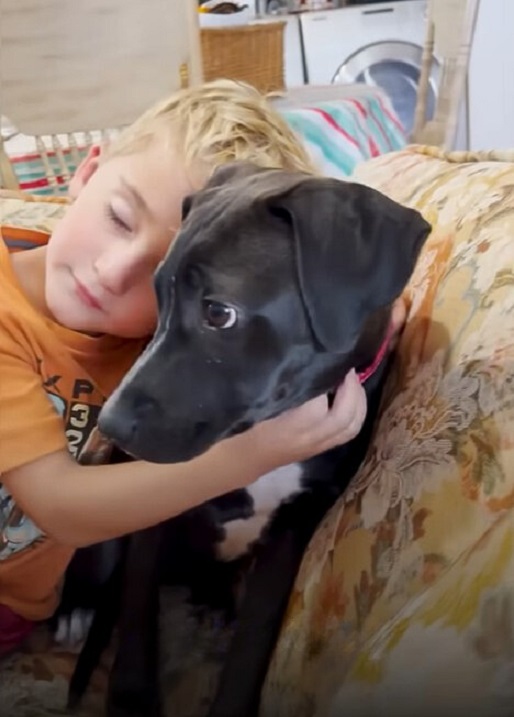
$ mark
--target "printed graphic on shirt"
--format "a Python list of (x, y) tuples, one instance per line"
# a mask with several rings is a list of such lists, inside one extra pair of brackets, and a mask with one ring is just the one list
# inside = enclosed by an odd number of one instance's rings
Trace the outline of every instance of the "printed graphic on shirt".
[[(70, 394), (71, 398), (66, 400), (62, 397), (60, 387), (63, 378), (58, 375), (50, 375), (43, 380), (43, 386), (54, 407), (59, 415), (63, 418), (65, 425), (65, 431), (70, 452), (76, 459), (97, 422), (103, 398), (98, 396), (98, 392), (90, 380), (86, 378), (77, 378), (73, 380)], [(40, 371), (44, 365), (39, 361)]]
[[(63, 377), (58, 375), (45, 375), (43, 361), (37, 361), (42, 375), (42, 384), (51, 402), (59, 416), (63, 419), (70, 454), (78, 460), (84, 447), (89, 444), (88, 439), (94, 431), (103, 400), (95, 386), (86, 378), (74, 378), (71, 382), (71, 389), (66, 390), (67, 399), (61, 395), (61, 390), (65, 390)], [(3, 560), (44, 538), (44, 533), (20, 509), (0, 482), (0, 560)]]
[(0, 484), (0, 560), (6, 559), (13, 554), (27, 547), (35, 542), (42, 537), (42, 532), (34, 524), (15, 504), (12, 498), (7, 492), (2, 484)]

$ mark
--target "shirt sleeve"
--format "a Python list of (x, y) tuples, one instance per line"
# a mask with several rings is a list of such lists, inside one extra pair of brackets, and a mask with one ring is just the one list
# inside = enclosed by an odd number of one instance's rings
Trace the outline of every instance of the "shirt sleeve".
[(41, 384), (41, 378), (30, 363), (14, 350), (10, 351), (5, 345), (0, 346), (0, 475), (49, 454), (67, 447), (67, 443), (63, 421), (56, 411)]

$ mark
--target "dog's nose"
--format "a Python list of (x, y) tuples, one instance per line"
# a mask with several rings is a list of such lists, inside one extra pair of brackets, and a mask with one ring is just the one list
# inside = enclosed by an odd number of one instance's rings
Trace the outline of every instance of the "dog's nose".
[(149, 436), (158, 424), (160, 415), (158, 401), (144, 393), (132, 389), (126, 393), (122, 391), (107, 401), (99, 416), (98, 425), (101, 432), (120, 447), (130, 453), (137, 451), (138, 443), (142, 440), (148, 440)]
[(122, 448), (128, 445), (133, 439), (137, 429), (137, 422), (136, 417), (128, 413), (122, 411), (112, 410), (106, 403), (106, 407), (101, 411), (98, 422), (98, 427), (102, 434)]

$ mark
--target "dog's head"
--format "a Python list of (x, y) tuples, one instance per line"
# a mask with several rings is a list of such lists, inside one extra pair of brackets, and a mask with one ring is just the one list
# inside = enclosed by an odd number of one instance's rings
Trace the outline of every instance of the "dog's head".
[(215, 442), (333, 388), (351, 367), (362, 368), (371, 362), (387, 330), (392, 302), (399, 296), (409, 278), (430, 227), (416, 211), (406, 208), (365, 186), (287, 171), (258, 169), (248, 164), (231, 164), (217, 171), (204, 190), (185, 200), (182, 230), (156, 274), (155, 282), (159, 306), (159, 323), (153, 340), (101, 412), (99, 428), (130, 454), (155, 462), (184, 461), (200, 453)]

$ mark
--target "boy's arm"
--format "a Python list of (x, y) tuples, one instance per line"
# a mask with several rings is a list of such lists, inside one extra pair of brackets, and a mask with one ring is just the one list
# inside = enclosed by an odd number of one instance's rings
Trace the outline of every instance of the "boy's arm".
[(237, 451), (227, 451), (220, 445), (199, 458), (184, 464), (160, 465), (137, 461), (114, 465), (84, 466), (77, 464), (66, 450), (58, 451), (15, 469), (2, 476), (2, 482), (22, 510), (46, 533), (62, 543), (78, 547), (105, 540), (155, 524), (203, 502), (216, 494), (226, 492), (239, 483), (257, 479), (259, 472), (250, 467), (247, 460), (237, 460)]
[(61, 543), (81, 546), (101, 541), (150, 526), (217, 496), (253, 482), (260, 476), (282, 465), (302, 460), (352, 439), (360, 431), (366, 412), (366, 398), (355, 374), (351, 372), (337, 393), (332, 407), (328, 408), (326, 397), (322, 396), (276, 418), (261, 423), (244, 433), (221, 442), (196, 459), (183, 464), (161, 465), (137, 461), (124, 464), (97, 466), (79, 466), (65, 450), (59, 450), (2, 474), (2, 481), (21, 509), (29, 515), (38, 526)]

